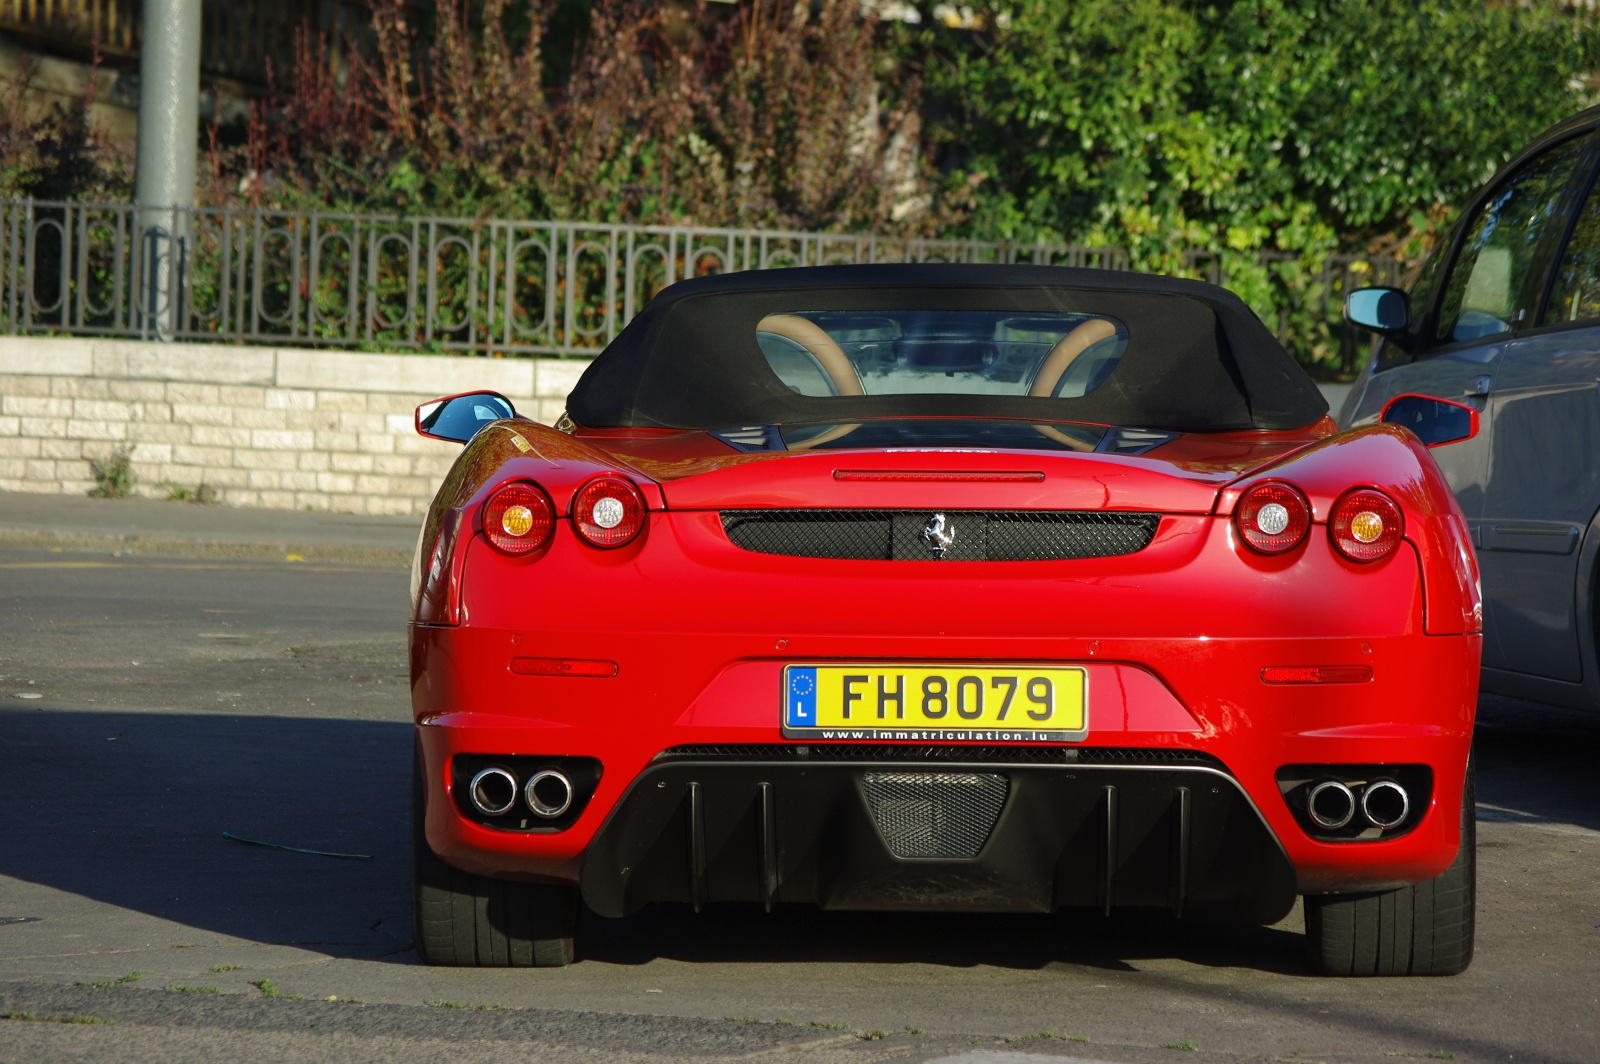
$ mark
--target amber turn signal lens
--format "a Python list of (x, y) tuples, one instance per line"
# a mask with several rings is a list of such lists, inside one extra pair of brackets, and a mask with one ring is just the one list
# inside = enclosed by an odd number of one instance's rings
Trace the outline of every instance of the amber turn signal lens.
[(1329, 519), (1329, 531), (1334, 545), (1339, 552), (1351, 560), (1364, 563), (1382, 560), (1394, 552), (1403, 538), (1404, 528), (1403, 516), (1398, 506), (1387, 496), (1373, 489), (1356, 489), (1343, 496), (1335, 505)]
[(540, 489), (529, 484), (513, 484), (498, 491), (485, 503), (482, 515), (483, 530), (492, 545), (504, 553), (515, 555), (528, 554), (543, 547), (550, 540), (555, 524), (554, 506)]
[(534, 519), (531, 511), (528, 507), (521, 505), (516, 505), (507, 509), (502, 516), (501, 521), (502, 530), (508, 535), (514, 537), (524, 537), (532, 530)]
[(1293, 549), (1303, 541), (1311, 525), (1311, 509), (1304, 496), (1292, 486), (1277, 481), (1257, 485), (1244, 493), (1234, 510), (1235, 525), (1243, 541), (1256, 551), (1266, 554), (1280, 554)]
[(580, 537), (593, 546), (605, 549), (620, 547), (631, 541), (643, 530), (647, 513), (645, 500), (637, 486), (622, 476), (604, 475), (590, 480), (574, 494), (571, 510), (574, 526)]

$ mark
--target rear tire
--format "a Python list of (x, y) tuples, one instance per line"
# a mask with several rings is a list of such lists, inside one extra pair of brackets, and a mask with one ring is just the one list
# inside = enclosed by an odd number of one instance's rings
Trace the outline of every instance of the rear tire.
[(1474, 952), (1475, 922), (1475, 807), (1473, 770), (1469, 761), (1462, 806), (1461, 847), (1453, 863), (1437, 878), (1395, 890), (1372, 894), (1306, 896), (1304, 900), (1308, 955), (1313, 966), (1322, 974), (1352, 976), (1456, 975), (1470, 966)]
[(575, 887), (517, 882), (473, 875), (454, 868), (438, 858), (429, 847), (424, 833), (424, 807), (420, 750), (414, 754), (412, 817), (412, 868), (415, 947), (420, 958), (429, 965), (499, 967), (561, 967), (573, 962), (578, 893)]

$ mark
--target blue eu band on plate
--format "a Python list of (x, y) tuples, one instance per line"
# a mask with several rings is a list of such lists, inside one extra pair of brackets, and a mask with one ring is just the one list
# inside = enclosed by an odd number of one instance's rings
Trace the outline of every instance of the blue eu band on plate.
[(1087, 731), (1087, 675), (1082, 667), (1018, 665), (911, 665), (888, 663), (856, 663), (845, 665), (791, 665), (785, 668), (783, 730), (786, 737), (824, 739), (1011, 742), (1016, 741), (1070, 741), (1084, 738)]

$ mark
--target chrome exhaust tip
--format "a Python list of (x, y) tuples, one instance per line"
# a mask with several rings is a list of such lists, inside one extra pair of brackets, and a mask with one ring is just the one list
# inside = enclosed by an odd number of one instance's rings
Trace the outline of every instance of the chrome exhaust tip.
[(1366, 820), (1374, 826), (1385, 830), (1395, 828), (1405, 821), (1409, 812), (1409, 796), (1405, 788), (1393, 780), (1381, 779), (1369, 783), (1364, 789), (1361, 800), (1361, 811)]
[(1357, 805), (1354, 793), (1344, 782), (1330, 779), (1314, 784), (1307, 795), (1307, 812), (1314, 823), (1325, 830), (1338, 830), (1348, 825), (1355, 815)]
[(515, 803), (517, 795), (517, 780), (508, 770), (497, 767), (489, 767), (478, 772), (470, 782), (468, 790), (469, 801), (477, 811), (487, 816), (500, 816), (511, 810)]
[(524, 798), (528, 807), (535, 815), (545, 819), (553, 819), (561, 816), (571, 807), (574, 796), (573, 785), (566, 775), (553, 769), (546, 769), (535, 773), (524, 786)]

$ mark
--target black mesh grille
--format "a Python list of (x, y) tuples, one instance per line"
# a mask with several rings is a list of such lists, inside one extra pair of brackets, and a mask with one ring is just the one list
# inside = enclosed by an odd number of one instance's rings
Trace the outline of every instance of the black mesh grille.
[(1080, 755), (1076, 759), (1079, 763), (1182, 764), (1203, 763), (1220, 767), (1220, 761), (1202, 752), (1177, 749), (1125, 748), (1081, 748), (1076, 752)]
[(1164, 748), (1070, 747), (1055, 746), (941, 745), (832, 743), (828, 744), (700, 744), (676, 746), (663, 751), (657, 759), (737, 760), (744, 761), (807, 759), (842, 761), (889, 761), (903, 763), (1101, 764), (1188, 765), (1222, 768), (1220, 760), (1198, 751)]
[(1004, 805), (1009, 789), (1009, 779), (1004, 775), (985, 773), (869, 772), (863, 776), (863, 787), (872, 816), (891, 853), (900, 858), (974, 858), (982, 850)]
[(930, 511), (817, 509), (813, 510), (728, 510), (721, 513), (723, 527), (734, 545), (753, 552), (817, 558), (867, 560), (1040, 561), (1105, 557), (1135, 553), (1150, 543), (1160, 519), (1160, 514), (1087, 511)]

